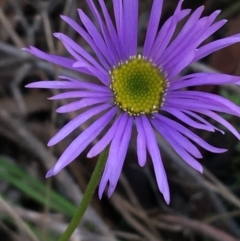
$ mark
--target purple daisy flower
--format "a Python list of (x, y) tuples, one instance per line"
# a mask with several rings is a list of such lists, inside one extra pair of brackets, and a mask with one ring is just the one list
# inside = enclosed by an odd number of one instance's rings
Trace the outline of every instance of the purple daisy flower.
[[(169, 114), (183, 123), (191, 127), (212, 132), (216, 131), (222, 131), (203, 118), (203, 116), (209, 117), (224, 126), (240, 140), (240, 135), (232, 125), (220, 116), (217, 112), (240, 116), (240, 108), (230, 101), (218, 95), (190, 90), (185, 88), (202, 85), (216, 85), (240, 82), (240, 77), (215, 73), (196, 73), (183, 76), (179, 75), (185, 67), (218, 50), (240, 41), (240, 34), (214, 41), (199, 47), (206, 39), (225, 24), (227, 20), (214, 21), (221, 11), (217, 11), (206, 17), (201, 17), (204, 7), (200, 7), (190, 14), (190, 9), (181, 10), (183, 0), (179, 2), (173, 15), (159, 28), (163, 0), (153, 0), (145, 41), (142, 51), (138, 53), (138, 0), (113, 0), (114, 21), (110, 16), (103, 0), (98, 0), (100, 12), (92, 0), (86, 0), (97, 23), (97, 27), (82, 10), (77, 10), (84, 28), (66, 16), (61, 17), (67, 23), (87, 42), (94, 52), (95, 58), (66, 35), (59, 33), (54, 34), (63, 44), (73, 58), (68, 58), (47, 54), (33, 47), (24, 50), (40, 58), (61, 66), (86, 74), (93, 76), (98, 79), (98, 83), (92, 83), (82, 80), (78, 80), (65, 76), (59, 76), (60, 80), (44, 81), (27, 84), (28, 88), (62, 89), (67, 91), (49, 98), (53, 100), (80, 98), (57, 109), (57, 113), (66, 113), (87, 107), (85, 111), (70, 121), (49, 141), (48, 145), (53, 146), (62, 140), (79, 126), (96, 115), (101, 115), (69, 145), (53, 168), (47, 173), (47, 177), (55, 175), (72, 161), (107, 127), (106, 134), (92, 147), (87, 156), (91, 158), (99, 154), (109, 145), (109, 154), (99, 187), (99, 197), (101, 198), (105, 188), (109, 183), (108, 196), (112, 194), (117, 184), (126, 155), (133, 128), (137, 129), (136, 148), (139, 165), (145, 166), (148, 151), (151, 157), (159, 189), (162, 193), (166, 202), (170, 203), (170, 197), (168, 183), (156, 137), (159, 134), (165, 138), (182, 159), (197, 171), (202, 172), (203, 168), (196, 159), (203, 158), (195, 144), (213, 153), (221, 153), (227, 150), (214, 147), (206, 142), (182, 124), (170, 118)], [(173, 37), (177, 25), (185, 16), (190, 16), (178, 35)], [(163, 113), (168, 113), (167, 118)]]

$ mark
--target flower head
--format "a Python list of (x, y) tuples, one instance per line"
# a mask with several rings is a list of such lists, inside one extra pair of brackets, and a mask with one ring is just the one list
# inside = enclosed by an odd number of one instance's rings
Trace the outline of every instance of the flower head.
[[(78, 156), (106, 127), (107, 129), (102, 138), (92, 147), (87, 156), (91, 158), (99, 154), (109, 145), (109, 154), (99, 188), (99, 196), (101, 197), (105, 188), (109, 183), (108, 196), (112, 194), (117, 184), (126, 155), (133, 127), (137, 129), (136, 148), (139, 165), (144, 166), (146, 162), (147, 151), (151, 155), (158, 186), (168, 204), (170, 200), (169, 187), (160, 152), (155, 135), (159, 134), (165, 138), (179, 156), (187, 163), (199, 172), (203, 171), (202, 167), (196, 159), (203, 157), (196, 146), (200, 146), (213, 153), (221, 153), (227, 150), (211, 146), (185, 126), (208, 131), (222, 131), (202, 117), (209, 117), (224, 126), (240, 140), (240, 136), (233, 126), (215, 112), (220, 112), (240, 116), (240, 108), (225, 98), (214, 94), (190, 90), (185, 88), (202, 85), (215, 85), (240, 82), (240, 77), (215, 73), (197, 73), (180, 76), (181, 71), (189, 65), (220, 49), (240, 41), (239, 34), (202, 45), (200, 44), (225, 24), (227, 20), (214, 21), (221, 11), (217, 11), (206, 17), (201, 17), (204, 7), (200, 7), (193, 12), (181, 9), (183, 0), (179, 2), (173, 15), (159, 28), (163, 0), (153, 0), (145, 41), (142, 51), (138, 51), (138, 0), (113, 0), (114, 19), (111, 19), (105, 4), (103, 0), (98, 0), (99, 11), (92, 0), (86, 0), (94, 16), (97, 27), (82, 10), (77, 10), (84, 28), (71, 19), (65, 16), (61, 16), (89, 45), (94, 53), (94, 57), (83, 48), (67, 36), (61, 33), (54, 34), (63, 44), (72, 57), (68, 58), (45, 53), (33, 47), (24, 50), (38, 57), (61, 66), (86, 74), (93, 76), (98, 79), (98, 83), (91, 83), (82, 79), (78, 80), (65, 76), (59, 76), (60, 80), (42, 81), (29, 84), (29, 88), (63, 89), (68, 91), (49, 98), (53, 100), (80, 98), (57, 109), (57, 113), (66, 113), (87, 107), (84, 111), (64, 126), (49, 142), (49, 146), (55, 145), (67, 136), (79, 126), (96, 115), (101, 116), (84, 130), (67, 148), (61, 156), (54, 167), (47, 173), (47, 177), (55, 175)], [(188, 19), (178, 35), (173, 37), (177, 24), (188, 15)], [(172, 119), (169, 115), (175, 118), (180, 119), (181, 124)]]

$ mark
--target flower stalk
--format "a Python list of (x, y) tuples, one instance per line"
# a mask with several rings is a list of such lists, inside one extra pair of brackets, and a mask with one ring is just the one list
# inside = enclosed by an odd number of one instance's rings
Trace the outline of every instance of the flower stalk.
[(94, 193), (102, 175), (103, 170), (105, 166), (108, 154), (108, 148), (106, 148), (100, 155), (90, 180), (84, 193), (83, 198), (76, 211), (76, 212), (68, 226), (63, 234), (60, 238), (59, 241), (68, 241), (75, 230), (79, 224), (84, 214), (92, 199)]

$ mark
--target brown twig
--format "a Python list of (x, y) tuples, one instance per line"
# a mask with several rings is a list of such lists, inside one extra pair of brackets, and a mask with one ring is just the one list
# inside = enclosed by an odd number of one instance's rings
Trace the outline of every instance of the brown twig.
[(213, 227), (203, 223), (199, 221), (193, 220), (183, 217), (176, 216), (170, 215), (162, 215), (161, 214), (160, 219), (167, 222), (181, 225), (185, 228), (187, 228), (197, 233), (210, 237), (214, 240), (219, 241), (239, 241), (239, 239), (237, 239), (222, 231)]

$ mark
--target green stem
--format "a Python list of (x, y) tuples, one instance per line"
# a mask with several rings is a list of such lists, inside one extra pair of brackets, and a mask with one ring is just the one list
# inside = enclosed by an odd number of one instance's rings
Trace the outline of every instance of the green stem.
[(63, 234), (60, 238), (59, 241), (68, 241), (74, 231), (78, 226), (85, 212), (91, 201), (92, 197), (99, 182), (104, 168), (105, 166), (108, 154), (108, 148), (106, 148), (100, 155), (96, 165), (93, 173), (85, 191), (83, 198), (76, 212), (68, 226)]

